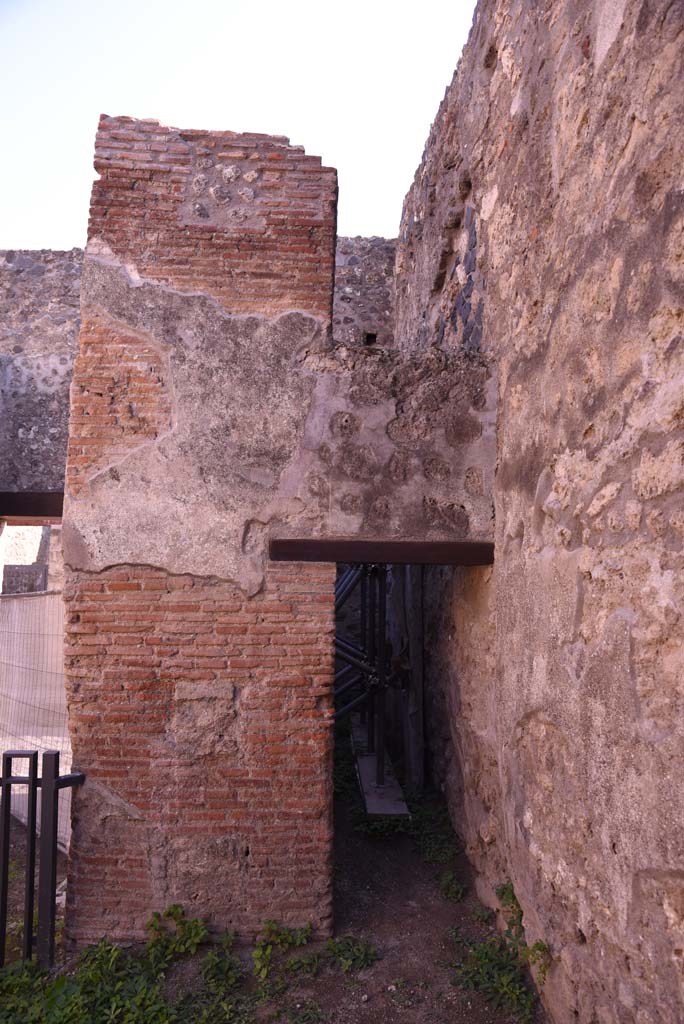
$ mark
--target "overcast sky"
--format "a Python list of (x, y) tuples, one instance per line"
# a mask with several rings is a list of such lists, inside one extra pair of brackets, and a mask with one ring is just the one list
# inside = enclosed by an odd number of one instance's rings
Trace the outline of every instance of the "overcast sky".
[(474, 0), (342, 0), (334, 5), (321, 0), (85, 0), (0, 0), (0, 248), (68, 248), (85, 244), (95, 129), (100, 113), (152, 118), (174, 127), (243, 130), (285, 135), (338, 169), (340, 189), (338, 233), (395, 236), (403, 199), (419, 162), (430, 125), (459, 58), (472, 21)]

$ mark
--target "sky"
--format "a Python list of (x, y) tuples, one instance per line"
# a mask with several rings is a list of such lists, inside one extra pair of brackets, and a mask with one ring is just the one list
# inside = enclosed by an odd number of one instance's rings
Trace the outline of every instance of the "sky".
[(262, 132), (283, 135), (339, 170), (338, 234), (396, 236), (404, 197), (414, 177), (431, 124), (466, 41), (473, 15), (474, 0), (345, 0), (335, 5), (320, 0), (85, 0), (0, 0), (0, 248), (68, 248), (85, 245), (95, 131), (100, 113), (156, 119), (173, 127)]

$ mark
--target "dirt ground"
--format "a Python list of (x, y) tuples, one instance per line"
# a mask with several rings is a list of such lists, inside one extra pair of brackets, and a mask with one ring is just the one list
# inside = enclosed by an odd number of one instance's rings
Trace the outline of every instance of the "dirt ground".
[[(406, 834), (371, 836), (357, 830), (359, 800), (345, 797), (335, 800), (335, 934), (338, 939), (346, 935), (372, 943), (379, 957), (373, 965), (356, 972), (345, 973), (335, 966), (324, 963), (316, 977), (300, 977), (295, 973), (275, 966), (271, 979), (279, 984), (272, 998), (259, 999), (253, 1015), (245, 1019), (263, 1024), (517, 1024), (519, 1017), (490, 1005), (480, 993), (461, 989), (454, 981), (454, 966), (464, 951), (453, 939), (454, 929), (467, 942), (484, 940), (492, 933), (493, 923), (483, 923), (484, 908), (471, 893), (459, 902), (452, 902), (441, 893), (440, 882), (447, 870), (471, 888), (471, 871), (462, 853), (447, 862), (432, 865), (422, 858), (413, 836)], [(197, 985), (197, 963), (187, 962), (172, 981), (174, 998)], [(283, 955), (282, 964), (294, 953), (310, 956), (325, 945), (314, 942)], [(248, 950), (239, 951), (245, 973), (252, 969)], [(544, 1012), (538, 1007), (533, 1024), (545, 1024)], [(246, 986), (256, 992), (253, 981)]]
[[(376, 964), (355, 976), (319, 978), (288, 993), (288, 1003), (295, 1008), (311, 1000), (337, 1024), (512, 1024), (516, 1017), (491, 1007), (479, 993), (462, 990), (453, 984), (453, 964), (458, 958), (458, 949), (450, 933), (455, 927), (466, 940), (484, 939), (491, 930), (473, 915), (483, 907), (469, 894), (459, 903), (450, 902), (440, 891), (440, 879), (448, 869), (468, 885), (470, 878), (469, 864), (461, 854), (449, 864), (428, 865), (421, 857), (411, 836), (403, 834), (375, 838), (355, 831), (352, 809), (347, 801), (338, 798), (335, 808), (335, 934), (349, 934), (372, 941), (380, 957)], [(537, 1017), (538, 1024), (545, 1020), (540, 1011)]]
[[(516, 1016), (489, 1005), (480, 993), (464, 990), (454, 983), (454, 966), (464, 950), (454, 939), (454, 930), (465, 942), (482, 940), (491, 934), (492, 925), (484, 922), (483, 908), (472, 894), (469, 864), (457, 853), (447, 862), (429, 863), (421, 854), (414, 835), (404, 833), (375, 836), (359, 830), (359, 797), (348, 789), (335, 801), (335, 937), (349, 935), (372, 944), (379, 957), (373, 965), (349, 974), (325, 962), (315, 978), (287, 971), (271, 997), (257, 999), (250, 1021), (306, 1024), (515, 1024)], [(23, 917), (23, 876), (25, 829), (13, 820), (11, 852), (7, 960), (19, 958)], [(169, 980), (171, 1002), (199, 986), (200, 956), (177, 965)], [(454, 903), (443, 894), (439, 884), (447, 871), (469, 888), (463, 900)], [(247, 991), (255, 990), (250, 951), (240, 950)], [(307, 956), (323, 946), (312, 942), (300, 951)], [(67, 860), (60, 856), (59, 881), (63, 879)], [(545, 1018), (539, 1009), (534, 1024), (543, 1024)]]
[[(453, 964), (464, 956), (464, 946), (454, 941), (454, 932), (466, 943), (483, 941), (493, 932), (493, 922), (485, 923), (486, 912), (475, 896), (470, 865), (463, 854), (457, 854), (457, 842), (454, 836), (454, 857), (448, 862), (433, 864), (421, 857), (414, 838), (407, 834), (373, 837), (357, 830), (360, 799), (353, 783), (353, 772), (346, 750), (344, 731), (336, 737), (336, 794), (340, 777), (347, 780), (335, 802), (335, 935), (350, 933), (373, 943), (381, 957), (373, 967), (347, 979), (329, 978), (325, 986), (314, 984), (301, 990), (301, 999), (316, 1001), (336, 1024), (508, 1024), (517, 1018), (490, 1006), (480, 993), (459, 988), (454, 982)], [(360, 595), (358, 586), (337, 616), (337, 631), (359, 642)], [(447, 870), (468, 888), (462, 901), (452, 902), (441, 893), (440, 882)], [(534, 1024), (543, 1024), (545, 1017), (539, 1007)], [(337, 671), (345, 664), (338, 660)]]

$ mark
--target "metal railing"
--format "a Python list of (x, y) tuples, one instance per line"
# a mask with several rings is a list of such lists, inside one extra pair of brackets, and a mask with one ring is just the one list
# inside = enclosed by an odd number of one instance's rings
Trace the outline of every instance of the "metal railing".
[[(53, 965), (55, 949), (56, 893), (59, 815), (58, 798), (60, 791), (82, 784), (86, 776), (78, 772), (60, 775), (59, 766), (60, 752), (55, 750), (44, 752), (42, 758), (42, 774), (38, 775), (38, 750), (13, 750), (3, 753), (0, 780), (0, 966), (4, 965), (7, 934), (7, 919), (10, 878), (10, 840), (12, 787), (27, 787), (27, 816), (26, 859), (24, 877), (24, 911), (22, 945), (22, 959), (31, 960), (35, 941), (38, 964), (43, 967)], [(37, 930), (34, 936), (35, 878), (37, 843), (38, 789), (40, 789), (40, 811), (38, 898)], [(15, 776), (13, 761), (26, 760), (28, 764), (28, 774)]]

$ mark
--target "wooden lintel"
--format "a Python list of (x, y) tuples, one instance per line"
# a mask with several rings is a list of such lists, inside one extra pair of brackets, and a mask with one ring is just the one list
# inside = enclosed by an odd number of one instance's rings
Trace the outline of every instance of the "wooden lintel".
[(63, 502), (64, 496), (62, 491), (40, 492), (18, 491), (14, 492), (0, 492), (0, 518), (14, 525), (44, 525), (50, 523), (59, 523), (62, 517)]
[(494, 564), (494, 546), (492, 542), (478, 541), (428, 541), (339, 538), (316, 539), (271, 538), (269, 548), (270, 559), (274, 561), (310, 562), (412, 564), (452, 565), (469, 566)]

